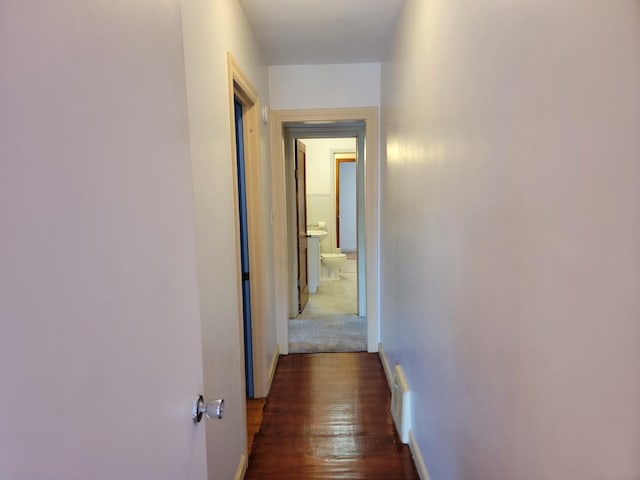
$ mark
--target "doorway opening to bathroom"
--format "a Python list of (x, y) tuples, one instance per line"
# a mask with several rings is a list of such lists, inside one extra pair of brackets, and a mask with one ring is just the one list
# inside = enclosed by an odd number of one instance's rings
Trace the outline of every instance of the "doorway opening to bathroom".
[[(305, 261), (298, 255), (300, 248), (299, 237), (308, 236), (307, 243), (312, 245), (318, 233), (323, 232), (317, 240), (321, 256), (341, 254), (337, 245), (335, 213), (335, 165), (336, 159), (343, 157), (361, 158), (360, 162), (356, 161), (355, 210), (354, 229), (356, 233), (356, 242), (351, 249), (352, 254), (365, 247), (363, 181), (357, 177), (364, 176), (363, 160), (364, 154), (364, 123), (352, 121), (326, 124), (289, 123), (284, 126), (284, 145), (286, 188), (288, 194), (287, 209), (287, 230), (289, 234), (289, 284), (289, 318), (295, 318), (303, 310), (299, 298), (299, 285), (309, 284), (311, 294), (314, 290), (314, 279), (310, 276), (300, 279), (300, 272), (314, 273), (313, 262), (308, 265), (312, 271), (300, 267), (299, 263)], [(362, 255), (360, 264), (356, 264), (356, 271), (360, 273), (356, 278), (357, 287), (356, 292), (357, 304), (353, 313), (366, 317), (366, 266)], [(316, 283), (321, 278), (328, 279), (332, 273), (326, 263), (321, 261), (316, 270)], [(298, 194), (301, 181), (305, 187), (304, 201), (300, 201)], [(300, 218), (305, 218), (305, 225), (300, 226)], [(301, 208), (305, 209), (304, 216), (298, 214)], [(305, 167), (301, 169), (301, 156), (304, 160)], [(333, 278), (339, 278), (334, 269)]]
[(351, 137), (357, 139), (356, 156), (358, 160), (358, 230), (357, 263), (358, 312), (366, 320), (366, 349), (370, 352), (378, 351), (379, 333), (378, 287), (378, 111), (375, 107), (310, 110), (271, 110), (271, 138), (272, 170), (274, 190), (272, 221), (283, 228), (274, 229), (274, 274), (276, 297), (277, 336), (280, 353), (289, 353), (289, 321), (297, 315), (297, 248), (295, 223), (294, 180), (292, 155), (294, 138), (340, 138)]
[(308, 275), (307, 282), (309, 294), (325, 294), (332, 290), (338, 296), (339, 288), (330, 288), (331, 282), (340, 283), (347, 273), (353, 274), (353, 288), (348, 302), (336, 303), (332, 309), (337, 313), (366, 315), (366, 306), (364, 301), (359, 305), (357, 284), (365, 282), (364, 278), (358, 280), (357, 271), (358, 234), (357, 169), (356, 155), (357, 147), (357, 137), (345, 137), (343, 138), (306, 138), (296, 139), (306, 148), (306, 197), (304, 206), (298, 201), (297, 209), (305, 208), (306, 218), (306, 233), (308, 237)]
[[(357, 170), (358, 136), (336, 137), (331, 138), (307, 136), (310, 132), (307, 128), (287, 127), (288, 143), (295, 145), (295, 151), (290, 163), (293, 169), (296, 195), (295, 210), (298, 256), (298, 277), (294, 285), (298, 291), (297, 309), (292, 310), (289, 321), (289, 351), (293, 353), (362, 351), (367, 351), (367, 339), (364, 297), (359, 304), (359, 284), (364, 287), (364, 278), (359, 278), (357, 265), (358, 239), (358, 208)], [(315, 134), (327, 134), (326, 128), (314, 128)]]
[[(374, 107), (352, 108), (289, 110), (272, 110), (270, 120), (271, 128), (272, 179), (274, 188), (272, 221), (281, 227), (274, 229), (274, 286), (276, 297), (277, 340), (280, 353), (289, 353), (289, 319), (296, 314), (293, 300), (296, 296), (296, 280), (293, 275), (296, 259), (295, 227), (292, 228), (293, 170), (290, 164), (292, 143), (287, 136), (291, 131), (291, 127), (301, 127), (306, 130), (297, 138), (309, 138), (315, 136), (319, 138), (358, 137), (360, 153), (360, 183), (363, 195), (360, 199), (362, 215), (358, 216), (358, 229), (363, 233), (359, 237), (358, 254), (358, 289), (365, 294), (359, 295), (359, 301), (363, 303), (366, 326), (367, 352), (378, 352), (379, 332), (378, 291), (378, 244), (378, 109)], [(318, 136), (310, 134), (314, 130), (322, 130)]]
[[(364, 318), (366, 329), (366, 351), (377, 352), (379, 337), (378, 299), (378, 154), (378, 111), (376, 107), (315, 110), (272, 110), (271, 117), (272, 170), (274, 189), (272, 222), (281, 227), (274, 230), (274, 266), (278, 346), (281, 353), (289, 353), (289, 321), (298, 314), (297, 283), (297, 236), (295, 218), (295, 162), (293, 158), (295, 139), (353, 138), (356, 142), (356, 150), (358, 182), (357, 255), (356, 266), (358, 314)], [(331, 215), (325, 221), (325, 226), (335, 222)]]

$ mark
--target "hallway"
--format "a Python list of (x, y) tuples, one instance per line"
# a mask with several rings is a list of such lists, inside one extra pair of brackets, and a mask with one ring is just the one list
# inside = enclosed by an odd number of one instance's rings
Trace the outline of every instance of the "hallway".
[[(306, 224), (338, 224), (335, 164), (324, 171), (322, 192), (332, 199), (309, 221), (296, 223), (294, 141), (284, 131), (356, 137), (359, 313), (366, 319), (366, 351), (379, 353), (385, 364), (403, 372), (402, 388), (410, 392), (406, 427), (420, 478), (434, 480), (640, 480), (640, 0), (0, 0), (0, 480), (241, 480), (247, 478), (416, 478), (405, 444), (399, 444), (387, 413), (388, 387), (375, 353), (318, 353), (280, 357), (296, 342), (288, 320), (296, 315), (299, 266), (304, 270), (304, 251), (295, 258)], [(254, 188), (248, 183), (252, 371), (254, 396), (267, 398), (263, 429), (255, 437), (253, 456), (248, 455), (237, 148), (241, 141)], [(224, 400), (224, 415), (203, 415), (200, 397), (205, 404)], [(243, 103), (243, 136), (236, 135), (234, 97)], [(79, 414), (79, 398), (93, 414)]]
[(272, 388), (265, 406), (262, 427), (255, 436), (246, 476), (246, 480), (267, 479), (293, 480), (312, 479), (340, 479), (397, 480), (418, 478), (408, 446), (402, 444), (397, 435), (389, 412), (390, 392), (377, 354), (359, 353), (336, 353), (332, 354), (299, 354), (280, 357)]

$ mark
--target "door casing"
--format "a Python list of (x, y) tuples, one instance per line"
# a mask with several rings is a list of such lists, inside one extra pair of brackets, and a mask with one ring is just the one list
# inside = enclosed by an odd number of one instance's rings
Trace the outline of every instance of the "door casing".
[[(287, 184), (288, 180), (285, 148), (290, 142), (286, 140), (285, 127), (291, 124), (307, 126), (305, 135), (308, 139), (314, 124), (317, 128), (323, 125), (324, 137), (340, 137), (351, 136), (345, 130), (347, 125), (360, 124), (353, 135), (358, 138), (358, 150), (364, 152), (361, 182), (364, 188), (359, 210), (365, 213), (359, 217), (359, 230), (364, 233), (359, 240), (358, 250), (365, 253), (358, 258), (358, 270), (365, 273), (366, 281), (362, 283), (362, 288), (367, 290), (359, 297), (367, 300), (363, 308), (366, 312), (367, 324), (367, 348), (369, 352), (378, 351), (379, 334), (378, 281), (378, 244), (378, 107), (307, 110), (275, 110), (270, 113), (271, 135), (273, 190), (274, 252), (277, 336), (279, 351), (288, 354), (288, 321), (290, 317), (290, 294), (289, 290), (291, 266), (295, 261), (290, 246), (290, 235), (288, 231)], [(329, 127), (332, 122), (338, 131), (331, 132)]]
[[(303, 125), (287, 123), (284, 128), (284, 147), (286, 188), (289, 198), (293, 197), (296, 185), (295, 176), (295, 146), (298, 139), (309, 139), (354, 138), (356, 142), (356, 157), (364, 158), (365, 154), (364, 147), (365, 127), (362, 121), (353, 122), (349, 121), (331, 125)], [(287, 208), (288, 221), (286, 226), (290, 241), (288, 246), (289, 252), (289, 318), (294, 318), (298, 312), (296, 308), (298, 287), (297, 282), (297, 274), (299, 270), (299, 252), (297, 248), (297, 232), (294, 226), (296, 222), (294, 201), (287, 201)], [(358, 260), (358, 275), (357, 288), (358, 316), (366, 317), (366, 275), (365, 256), (360, 256)], [(361, 187), (364, 183), (363, 178), (364, 174), (363, 161), (359, 161), (358, 166), (358, 211), (364, 212), (364, 192)], [(358, 251), (365, 252), (364, 215), (358, 215)], [(331, 193), (335, 195), (335, 190)]]
[[(266, 214), (263, 205), (262, 167), (260, 155), (259, 128), (259, 110), (258, 95), (231, 55), (228, 54), (229, 93), (230, 125), (232, 147), (232, 158), (234, 177), (234, 200), (235, 229), (236, 233), (236, 281), (239, 286), (242, 282), (241, 254), (240, 245), (240, 226), (237, 179), (238, 175), (236, 150), (235, 146), (234, 99), (238, 99), (243, 106), (245, 169), (249, 255), (251, 270), (250, 278), (253, 358), (254, 396), (259, 397), (265, 396), (269, 389), (270, 378), (267, 374), (263, 359), (265, 358), (265, 329), (267, 306), (267, 299), (265, 293), (268, 289), (267, 285), (265, 239), (263, 219)], [(242, 295), (238, 299), (238, 311), (242, 313)], [(242, 349), (244, 349), (243, 332), (238, 340)], [(242, 324), (242, 316), (237, 320)]]

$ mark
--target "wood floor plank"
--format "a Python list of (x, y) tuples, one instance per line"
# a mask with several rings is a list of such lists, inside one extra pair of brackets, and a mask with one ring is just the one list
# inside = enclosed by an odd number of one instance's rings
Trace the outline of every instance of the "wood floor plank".
[(397, 480), (418, 478), (408, 447), (400, 442), (389, 413), (390, 394), (378, 355), (365, 353), (333, 353), (329, 354), (299, 354), (280, 357), (270, 393), (264, 408), (262, 424), (254, 439), (246, 479), (251, 480), (269, 479), (288, 480), (338, 479)]
[(267, 398), (259, 398), (257, 399), (247, 399), (246, 403), (247, 417), (247, 442), (249, 455), (251, 452), (253, 442), (255, 435), (260, 429), (262, 422), (264, 406)]

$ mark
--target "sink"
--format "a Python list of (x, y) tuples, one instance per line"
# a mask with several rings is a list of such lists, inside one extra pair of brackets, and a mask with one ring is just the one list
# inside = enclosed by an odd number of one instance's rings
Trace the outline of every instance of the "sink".
[(307, 230), (307, 235), (311, 237), (322, 237), (328, 234), (326, 233), (328, 232), (321, 230)]

